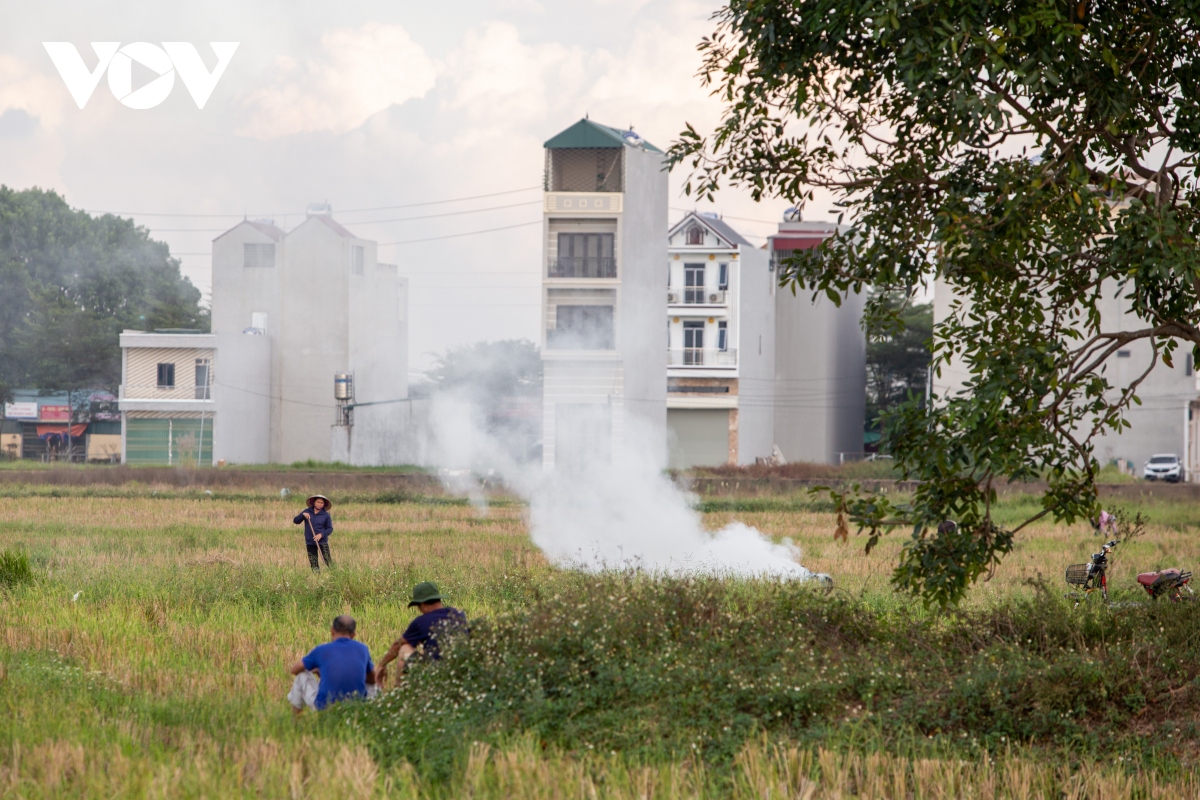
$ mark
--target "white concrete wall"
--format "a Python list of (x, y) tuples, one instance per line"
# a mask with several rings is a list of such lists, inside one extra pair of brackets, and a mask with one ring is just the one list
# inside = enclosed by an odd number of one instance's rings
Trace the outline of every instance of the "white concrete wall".
[(230, 464), (260, 464), (270, 462), (270, 419), (271, 397), (270, 388), (271, 342), (266, 336), (237, 333), (217, 334), (217, 346), (213, 372), (214, 383), (212, 393), (216, 408), (213, 443), (213, 462), (224, 460)]
[(430, 465), (436, 443), (432, 441), (429, 420), (431, 401), (428, 397), (384, 404), (354, 408), (351, 428), (331, 426), (331, 460), (359, 466)]
[(663, 155), (627, 145), (625, 149), (625, 190), (621, 223), (622, 234), (618, 243), (620, 279), (618, 337), (624, 380), (624, 404), (640, 442), (639, 447), (665, 468), (666, 462), (666, 380), (667, 376), (666, 291), (668, 272), (667, 234), (668, 226), (668, 175), (663, 169)]
[(731, 327), (736, 323), (735, 339), (738, 356), (738, 464), (753, 464), (757, 458), (770, 456), (775, 442), (775, 322), (774, 273), (769, 270), (769, 258), (766, 250), (740, 245), (738, 258), (732, 265), (731, 291), (736, 290), (736, 306), (731, 306)]
[(790, 289), (782, 288), (776, 292), (776, 355), (775, 440), (787, 460), (836, 464), (838, 452), (862, 452), (865, 408), (865, 335), (861, 327), (864, 297), (853, 295), (844, 298), (839, 308), (823, 295), (813, 300), (810, 292), (799, 291), (794, 296)]

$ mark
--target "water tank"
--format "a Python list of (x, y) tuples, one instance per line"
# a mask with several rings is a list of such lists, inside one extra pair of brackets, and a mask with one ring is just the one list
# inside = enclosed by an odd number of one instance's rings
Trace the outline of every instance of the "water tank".
[(339, 401), (349, 401), (353, 400), (353, 375), (349, 373), (336, 373), (334, 379), (335, 399)]

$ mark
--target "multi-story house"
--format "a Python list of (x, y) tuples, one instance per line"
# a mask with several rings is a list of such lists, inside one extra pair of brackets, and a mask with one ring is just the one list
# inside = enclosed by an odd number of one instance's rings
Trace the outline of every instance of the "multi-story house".
[[(267, 221), (243, 221), (213, 241), (212, 330), (218, 335), (252, 331), (265, 337), (270, 345), (269, 396), (269, 448), (262, 460), (277, 463), (338, 459), (361, 463), (382, 463), (391, 459), (378, 448), (395, 404), (407, 397), (406, 280), (398, 276), (397, 266), (377, 262), (375, 242), (358, 237), (334, 220), (328, 206), (312, 208), (306, 220), (287, 233)], [(334, 376), (338, 373), (353, 373), (357, 407), (352, 418), (363, 444), (355, 454), (349, 426), (340, 425), (334, 395)]]
[(746, 464), (771, 455), (774, 442), (774, 340), (775, 300), (767, 250), (755, 247), (716, 214), (690, 212), (670, 229), (668, 236), (669, 275), (667, 289), (668, 344), (667, 393), (668, 444), (672, 469), (699, 465)]
[[(542, 307), (545, 333), (542, 343), (544, 373), (542, 462), (547, 469), (570, 469), (587, 463), (610, 460), (628, 442), (642, 449), (660, 450), (665, 437), (667, 344), (661, 320), (667, 303), (662, 288), (666, 277), (667, 181), (662, 152), (631, 131), (608, 127), (584, 119), (545, 142)], [(651, 456), (665, 464), (665, 451)]]
[(266, 460), (270, 345), (263, 337), (238, 334), (213, 335), (192, 331), (168, 330), (152, 332), (124, 331), (120, 336), (123, 357), (119, 407), (123, 419), (121, 449), (124, 464), (206, 466), (223, 461), (231, 463), (254, 463)]
[(756, 248), (718, 215), (692, 212), (671, 228), (668, 237), (670, 272), (667, 292), (669, 341), (668, 416), (672, 468), (752, 463), (779, 453), (785, 460), (837, 464), (843, 455), (862, 452), (865, 405), (865, 335), (860, 326), (864, 298), (852, 294), (836, 307), (827, 297), (777, 288), (778, 266), (795, 250), (816, 247), (837, 229), (832, 225), (786, 218), (764, 248)]

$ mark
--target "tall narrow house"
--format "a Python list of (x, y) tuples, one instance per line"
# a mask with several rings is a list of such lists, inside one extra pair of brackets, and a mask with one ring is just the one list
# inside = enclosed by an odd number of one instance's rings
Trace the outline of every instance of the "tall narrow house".
[(667, 269), (667, 179), (662, 152), (632, 131), (608, 127), (584, 118), (545, 143), (543, 306), (544, 331), (543, 462), (547, 469), (574, 469), (609, 461), (625, 447), (641, 449), (665, 466), (667, 331), (665, 326)]

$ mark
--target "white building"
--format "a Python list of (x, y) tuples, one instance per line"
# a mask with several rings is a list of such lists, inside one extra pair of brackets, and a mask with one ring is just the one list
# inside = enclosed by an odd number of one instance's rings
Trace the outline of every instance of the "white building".
[(259, 463), (265, 461), (268, 448), (270, 347), (265, 337), (236, 334), (217, 335), (186, 331), (124, 331), (120, 336), (123, 358), (119, 405), (122, 417), (121, 453), (123, 464), (207, 466), (223, 460), (229, 463)]
[[(667, 180), (662, 152), (632, 132), (608, 127), (583, 119), (545, 143), (546, 160), (543, 235), (544, 251), (542, 303), (544, 324), (543, 461), (546, 468), (572, 468), (593, 460), (606, 461), (625, 443), (665, 442), (667, 341), (662, 323), (667, 301), (662, 289), (666, 281)], [(665, 463), (664, 453), (651, 456)]]
[(715, 214), (688, 213), (669, 232), (667, 409), (669, 465), (676, 470), (698, 465), (747, 464), (771, 455), (774, 443), (775, 300), (768, 251), (754, 246)]
[[(377, 262), (375, 242), (357, 237), (334, 220), (326, 206), (286, 233), (268, 221), (242, 221), (213, 241), (212, 331), (216, 337), (263, 338), (269, 350), (269, 366), (262, 378), (268, 409), (266, 446), (252, 461), (278, 463), (340, 460), (350, 463), (396, 463), (409, 460), (404, 435), (387, 435), (388, 420), (399, 415), (407, 392), (406, 280), (398, 276), (396, 266)], [(334, 374), (353, 373), (356, 404), (370, 404), (354, 410), (354, 432), (335, 425)], [(218, 371), (213, 385), (217, 392), (241, 392), (248, 401), (251, 395), (245, 386), (230, 383)]]
[[(1136, 390), (1141, 404), (1133, 404), (1124, 416), (1131, 426), (1119, 432), (1110, 432), (1096, 439), (1094, 455), (1102, 466), (1114, 463), (1132, 464), (1135, 474), (1140, 477), (1147, 461), (1155, 454), (1175, 454), (1183, 461), (1188, 480), (1196, 480), (1200, 473), (1200, 378), (1196, 375), (1189, 345), (1183, 344), (1175, 351), (1172, 368), (1160, 361)], [(1105, 376), (1118, 392), (1144, 373), (1151, 361), (1153, 351), (1148, 340), (1137, 340), (1117, 352), (1107, 363)], [(1142, 330), (1147, 324), (1130, 313), (1128, 303), (1118, 298), (1115, 287), (1103, 292), (1099, 305), (1103, 331)], [(933, 378), (933, 392), (941, 397), (960, 391), (969, 377), (960, 362), (953, 362)], [(948, 317), (954, 293), (947, 284), (939, 280), (935, 287), (934, 326)]]
[(795, 250), (815, 247), (837, 229), (830, 224), (784, 221), (766, 248), (756, 248), (720, 217), (692, 212), (669, 231), (668, 327), (669, 331), (668, 416), (672, 468), (752, 463), (772, 455), (776, 446), (787, 460), (837, 464), (841, 455), (862, 452), (865, 406), (865, 337), (861, 323), (864, 298), (852, 294), (838, 307), (826, 298), (776, 287), (777, 264)]

